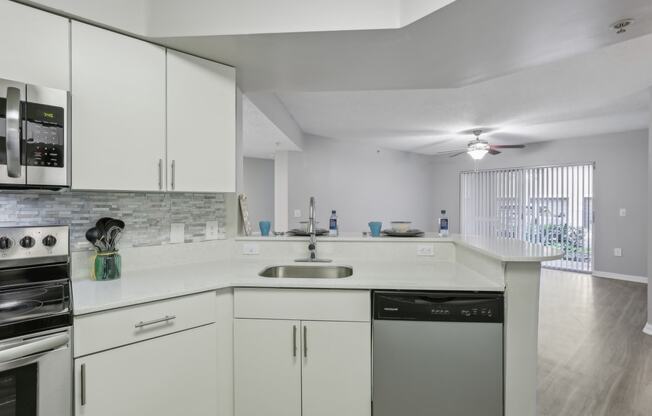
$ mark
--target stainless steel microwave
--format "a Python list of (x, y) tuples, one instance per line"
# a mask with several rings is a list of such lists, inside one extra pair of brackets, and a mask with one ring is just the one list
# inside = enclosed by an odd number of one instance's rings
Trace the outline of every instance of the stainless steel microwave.
[(70, 187), (70, 164), (68, 140), (69, 94), (65, 91), (7, 80), (0, 79), (0, 188), (13, 188), (17, 189), (34, 188), (57, 189)]

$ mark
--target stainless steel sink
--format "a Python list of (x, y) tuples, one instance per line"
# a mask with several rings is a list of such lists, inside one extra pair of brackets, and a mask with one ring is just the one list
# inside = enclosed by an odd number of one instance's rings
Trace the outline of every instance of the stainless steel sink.
[(327, 266), (315, 265), (307, 265), (286, 265), (272, 266), (265, 269), (258, 274), (261, 276), (271, 278), (303, 278), (330, 279), (350, 277), (353, 273), (353, 269), (347, 266), (325, 265)]

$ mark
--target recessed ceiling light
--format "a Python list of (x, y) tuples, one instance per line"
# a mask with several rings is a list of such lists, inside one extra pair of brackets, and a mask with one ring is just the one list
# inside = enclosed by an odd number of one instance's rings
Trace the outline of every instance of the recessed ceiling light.
[(626, 32), (628, 27), (633, 23), (634, 19), (630, 18), (626, 18), (617, 21), (610, 25), (611, 28), (618, 34), (622, 34)]

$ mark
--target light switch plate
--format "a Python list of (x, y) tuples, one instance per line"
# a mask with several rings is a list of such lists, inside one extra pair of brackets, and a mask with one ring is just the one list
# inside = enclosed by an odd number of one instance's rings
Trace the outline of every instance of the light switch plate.
[(620, 208), (619, 213), (619, 214), (621, 217), (625, 217), (627, 215), (627, 211), (626, 208)]
[(420, 256), (434, 256), (434, 245), (430, 244), (419, 244), (421, 245), (417, 245), (417, 255)]
[(184, 243), (185, 239), (185, 223), (172, 223), (170, 233), (170, 243), (175, 244)]
[(260, 254), (260, 248), (259, 244), (255, 243), (244, 243), (242, 247), (242, 254), (247, 255), (256, 255)]
[(622, 255), (622, 249), (620, 248), (614, 248), (614, 256), (621, 257)]
[(294, 213), (294, 218), (301, 218), (301, 210), (299, 209), (295, 209), (293, 215)]
[(219, 233), (219, 226), (218, 221), (207, 221), (206, 223), (205, 234), (205, 239), (208, 240), (214, 240), (218, 239)]

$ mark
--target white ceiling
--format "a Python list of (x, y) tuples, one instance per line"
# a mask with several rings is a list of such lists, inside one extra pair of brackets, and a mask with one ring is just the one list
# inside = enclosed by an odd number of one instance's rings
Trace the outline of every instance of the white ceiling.
[(16, 0), (104, 25), (142, 37), (172, 37), (237, 35), (267, 33), (286, 33), (351, 30), (392, 29), (403, 27), (451, 3), (455, 0), (245, 0), (128, 0)]
[(493, 128), (492, 141), (499, 143), (523, 143), (645, 128), (649, 120), (649, 97), (647, 89), (652, 85), (652, 54), (641, 51), (652, 51), (652, 35), (648, 35), (597, 50), (486, 81), (458, 88), (438, 89), (367, 91), (277, 93), (304, 132), (325, 137), (363, 141), (395, 149), (431, 154), (462, 146), (473, 136), (459, 133), (479, 126)]
[[(241, 36), (157, 37), (155, 41), (238, 66), (238, 81), (244, 92), (259, 91), (330, 91), (447, 88), (466, 85), (571, 56), (652, 32), (652, 0), (458, 0), (402, 29), (246, 35)], [(637, 17), (637, 22), (626, 34), (618, 36), (608, 28), (611, 23), (622, 17)]]
[[(649, 122), (649, 99), (646, 89), (652, 86), (652, 2), (648, 0), (458, 0), (402, 29), (158, 39), (166, 44), (234, 64), (239, 68), (238, 80), (245, 93), (269, 94), (277, 96), (303, 131), (317, 136), (360, 141), (394, 149), (431, 154), (463, 146), (471, 137), (458, 133), (480, 125), (495, 128), (490, 140), (499, 143), (524, 143), (646, 128)], [(625, 17), (635, 17), (635, 21), (625, 34), (618, 35), (608, 27), (612, 22)]]
[(245, 156), (258, 158), (271, 159), (277, 151), (296, 151), (300, 150), (294, 142), (293, 142), (273, 123), (269, 119), (248, 97), (243, 96), (242, 103), (242, 107), (243, 129), (242, 133), (243, 139), (243, 152)]
[[(265, 0), (276, 8), (253, 7), (258, 0), (238, 2), (248, 12), (239, 16), (235, 7), (221, 10), (231, 12), (228, 30), (207, 30), (214, 14), (230, 3), (225, 0), (136, 0), (147, 7), (128, 6), (128, 0), (41, 0), (37, 2), (125, 31), (138, 32), (158, 43), (236, 66), (239, 87), (247, 94), (256, 94), (260, 102), (279, 102), (274, 114), (264, 111), (274, 124), (282, 127), (279, 133), (254, 112), (244, 116), (245, 128), (257, 132), (246, 146), (248, 152), (266, 154), (284, 133), (292, 130), (292, 122), (306, 133), (345, 140), (357, 140), (397, 149), (432, 154), (462, 145), (470, 138), (458, 132), (483, 125), (496, 129), (490, 139), (507, 143), (548, 140), (643, 128), (649, 123), (649, 98), (646, 91), (652, 84), (652, 0), (457, 0), (432, 13), (426, 14), (450, 1), (446, 0), (401, 0), (400, 23), (388, 15), (363, 13), (355, 17), (371, 0), (354, 3), (341, 0), (317, 3), (362, 8), (345, 15), (345, 25), (337, 26), (337, 11), (289, 25), (287, 30), (269, 25), (262, 31), (279, 32), (294, 30), (304, 33), (278, 33), (222, 35), (226, 33), (254, 33), (255, 24), (269, 24), (271, 20), (297, 16), (302, 8), (289, 8), (294, 0)], [(626, 16), (637, 19), (625, 34), (617, 35), (608, 25)], [(400, 29), (376, 29), (372, 27), (398, 27), (412, 20), (416, 21)], [(278, 123), (279, 108), (287, 113)], [(384, 6), (397, 0), (381, 0)], [(368, 30), (341, 30), (347, 27)]]
[(139, 0), (147, 2), (148, 18), (144, 35), (153, 37), (210, 36), (268, 33), (281, 33), (381, 29), (395, 29), (411, 23), (450, 3), (455, 0), (257, 0), (193, 0), (191, 8), (187, 0)]

